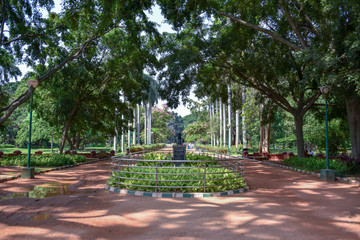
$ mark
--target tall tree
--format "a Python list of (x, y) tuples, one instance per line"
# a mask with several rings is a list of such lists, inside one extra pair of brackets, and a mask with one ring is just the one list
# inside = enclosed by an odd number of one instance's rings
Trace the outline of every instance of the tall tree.
[[(150, 0), (139, 3), (131, 1), (120, 2), (101, 0), (80, 1), (64, 0), (62, 5), (64, 9), (58, 14), (49, 12), (47, 18), (42, 18), (39, 6), (45, 8), (50, 11), (53, 1), (2, 1), (1, 10), (2, 21), (1, 40), (3, 45), (7, 43), (10, 49), (14, 49), (18, 53), (22, 53), (26, 48), (26, 61), (29, 66), (33, 66), (39, 63), (43, 65), (51, 65), (53, 68), (44, 68), (38, 72), (36, 78), (41, 83), (47, 80), (67, 64), (82, 55), (86, 49), (90, 46), (93, 41), (108, 33), (111, 29), (120, 28), (126, 29), (133, 37), (133, 42), (138, 41), (136, 37), (140, 35), (140, 32), (150, 32), (155, 35), (157, 34), (153, 23), (149, 22), (144, 10), (149, 10), (154, 2)], [(0, 110), (1, 114), (0, 125), (9, 117), (16, 108), (28, 100), (34, 89), (30, 88), (19, 97)], [(69, 42), (68, 36), (74, 31), (78, 32), (76, 43), (79, 44), (64, 52), (60, 51), (57, 59), (55, 59), (56, 64), (52, 64), (53, 60), (49, 56), (58, 50), (60, 45), (67, 45)], [(11, 34), (7, 37), (4, 33), (5, 26), (7, 26)], [(17, 59), (20, 63), (23, 55), (19, 54)], [(12, 76), (17, 74), (16, 69), (12, 71)], [(16, 19), (16, 25), (11, 19)], [(10, 69), (5, 71), (9, 73)]]
[[(296, 126), (298, 156), (304, 156), (303, 117), (320, 95), (319, 87), (325, 82), (325, 78), (331, 71), (331, 67), (324, 67), (325, 59), (333, 42), (331, 36), (336, 28), (331, 27), (333, 23), (345, 16), (349, 19), (353, 19), (348, 12), (355, 13), (355, 9), (359, 9), (359, 4), (352, 1), (340, 1), (326, 2), (308, 1), (302, 4), (296, 1), (226, 1), (222, 2), (216, 1), (198, 2), (178, 1), (170, 6), (166, 1), (162, 1), (162, 8), (166, 15), (179, 30), (186, 25), (186, 30), (181, 33), (192, 33), (193, 43), (190, 48), (195, 49), (194, 55), (198, 56), (200, 52), (204, 53), (202, 60), (197, 63), (200, 64), (212, 62), (221, 72), (233, 75), (234, 80), (257, 90), (269, 98), (280, 107), (293, 115)], [(204, 24), (205, 18), (213, 24), (209, 28)], [(340, 24), (346, 28), (347, 19)], [(329, 9), (334, 10), (335, 14), (330, 14)], [(192, 75), (187, 73), (186, 78)], [(203, 71), (198, 68), (196, 72)], [(357, 148), (355, 144), (352, 148)]]

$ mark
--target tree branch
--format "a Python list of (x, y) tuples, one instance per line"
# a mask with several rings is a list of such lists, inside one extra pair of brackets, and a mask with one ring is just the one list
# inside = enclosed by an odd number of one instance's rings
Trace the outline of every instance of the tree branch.
[(309, 17), (303, 12), (303, 8), (299, 3), (299, 2), (295, 0), (291, 0), (295, 3), (295, 5), (298, 9), (301, 15), (303, 15), (304, 18), (311, 32), (315, 34), (318, 38), (319, 37), (319, 33), (315, 27), (312, 23)]
[(305, 101), (305, 106), (302, 111), (303, 115), (304, 114), (313, 106), (315, 102), (319, 97), (321, 94), (320, 90), (310, 98)]
[(3, 116), (1, 116), (0, 120), (0, 124), (2, 124), (6, 119), (10, 117), (13, 111), (19, 106), (25, 102), (29, 99), (31, 95), (34, 90), (34, 88), (30, 87), (22, 96), (22, 97), (17, 99), (11, 103), (8, 107), (4, 108), (7, 110)]
[(1, 6), (2, 22), (1, 26), (0, 41), (1, 45), (3, 41), (3, 35), (5, 22), (5, 18), (4, 7), (5, 3), (4, 1), (6, 0), (2, 0)]
[(13, 42), (25, 39), (25, 38), (34, 37), (40, 36), (43, 34), (35, 34), (27, 33), (23, 35), (16, 38), (10, 40), (6, 42), (2, 42), (2, 41), (1, 39), (1, 43), (0, 45), (2, 46), (7, 45)]
[(303, 49), (301, 48), (296, 45), (277, 35), (273, 32), (267, 29), (263, 28), (257, 26), (247, 22), (243, 20), (230, 15), (223, 12), (221, 12), (211, 7), (211, 9), (221, 16), (224, 16), (230, 19), (239, 23), (255, 30), (258, 31), (262, 32), (270, 36), (274, 39), (287, 46), (297, 51), (299, 51)]
[(286, 4), (285, 0), (282, 0), (284, 11), (285, 9), (286, 16), (289, 23), (291, 27), (295, 33), (302, 46), (302, 48), (306, 48), (307, 46), (305, 40), (300, 32), (296, 26), (296, 25), (291, 16), (288, 8)]
[[(39, 83), (40, 83), (51, 77), (52, 75), (61, 69), (69, 62), (77, 58), (86, 48), (91, 42), (99, 38), (118, 26), (117, 25), (118, 23), (106, 31), (85, 41), (85, 42), (76, 53), (70, 56), (64, 60), (58, 65), (43, 75), (39, 78), (38, 79)], [(3, 116), (1, 116), (0, 120), (0, 124), (1, 124), (7, 120), (11, 115), (15, 109), (25, 102), (30, 98), (31, 94), (31, 93), (35, 90), (31, 87), (19, 98), (11, 103), (7, 107), (3, 108), (1, 112), (6, 111)]]
[(220, 56), (219, 56), (222, 61), (229, 66), (230, 66), (233, 71), (235, 71), (235, 74), (246, 81), (249, 86), (257, 90), (264, 95), (276, 102), (278, 106), (285, 110), (285, 111), (292, 112), (294, 111), (290, 104), (287, 102), (288, 101), (275, 91), (269, 86), (264, 85), (264, 82), (266, 82), (265, 80), (261, 81), (256, 78), (251, 77), (244, 73), (236, 70), (236, 68), (224, 58)]

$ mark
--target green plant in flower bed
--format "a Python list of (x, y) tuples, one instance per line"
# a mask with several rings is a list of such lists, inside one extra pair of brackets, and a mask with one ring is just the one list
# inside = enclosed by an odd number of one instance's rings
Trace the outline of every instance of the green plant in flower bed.
[[(148, 187), (130, 186), (119, 184), (118, 183), (137, 185), (145, 185), (156, 186), (156, 168), (138, 168), (139, 166), (143, 167), (146, 166), (151, 167), (160, 166), (157, 169), (157, 186), (158, 186), (157, 190), (161, 192), (173, 192), (177, 191), (186, 192), (204, 192), (204, 163), (200, 162), (196, 163), (185, 163), (177, 167), (173, 167), (175, 165), (170, 162), (159, 163), (151, 162), (138, 162), (136, 167), (130, 167), (122, 169), (122, 171), (126, 171), (130, 173), (121, 173), (114, 171), (108, 182), (110, 186), (125, 188), (132, 190), (147, 191), (151, 192), (155, 191), (155, 187)], [(236, 178), (236, 174), (223, 167), (215, 168), (209, 168), (209, 166), (216, 166), (218, 162), (214, 161), (215, 162), (206, 162), (206, 186), (230, 184), (225, 186), (206, 187), (206, 192), (219, 192), (234, 189), (242, 188), (246, 186), (244, 179), (242, 177)], [(164, 160), (167, 156), (171, 156), (170, 154), (150, 153), (145, 155), (144, 159), (159, 160)], [(215, 159), (206, 155), (188, 154), (186, 156), (186, 160), (213, 160)], [(161, 186), (183, 186), (184, 188), (167, 188)], [(161, 180), (185, 180), (183, 181), (159, 181)], [(120, 176), (133, 179), (119, 179)], [(136, 179), (151, 179), (149, 180), (134, 180)], [(182, 167), (195, 167), (193, 168), (180, 168)], [(195, 186), (192, 188), (186, 188), (188, 186)], [(173, 175), (161, 175), (164, 173)], [(163, 168), (165, 167), (172, 167), (174, 168)], [(221, 173), (219, 174), (211, 174), (213, 173)], [(193, 175), (185, 175), (187, 174), (195, 174)], [(219, 179), (226, 179), (224, 180), (217, 180)]]
[(207, 145), (197, 144), (196, 147), (199, 147), (204, 149), (208, 151), (214, 151), (216, 152), (225, 154), (228, 153), (228, 148), (226, 147), (220, 147)]
[[(297, 168), (310, 171), (316, 172), (320, 172), (321, 169), (325, 169), (326, 167), (326, 160), (322, 158), (309, 157), (307, 158), (302, 158), (292, 157), (294, 158), (289, 158), (284, 160), (284, 164)], [(329, 159), (329, 167), (337, 172), (337, 175), (343, 176), (345, 174), (350, 174), (355, 173), (352, 171), (354, 170), (349, 168), (346, 164), (346, 163), (342, 162), (337, 159)]]
[[(35, 155), (31, 156), (31, 166), (46, 167), (54, 167), (68, 165), (72, 165), (78, 163), (85, 162), (86, 158), (83, 156), (79, 155), (75, 155), (53, 154), (47, 154), (45, 155)], [(3, 156), (0, 160), (1, 165), (4, 166), (27, 166), (27, 155), (18, 155), (16, 156)]]

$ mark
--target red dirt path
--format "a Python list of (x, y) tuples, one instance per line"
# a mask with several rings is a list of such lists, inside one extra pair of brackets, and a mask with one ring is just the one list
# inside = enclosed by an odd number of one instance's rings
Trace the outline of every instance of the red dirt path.
[(103, 188), (110, 172), (108, 160), (38, 175), (33, 180), (19, 179), (0, 184), (0, 196), (14, 192), (25, 192), (37, 185), (54, 181), (67, 183), (71, 194), (39, 199), (28, 198), (0, 199), (0, 239), (171, 239), (355, 239), (360, 239), (360, 187), (343, 183), (333, 183), (321, 182), (319, 178), (280, 168), (268, 166), (249, 161), (245, 162), (245, 178), (250, 188), (249, 192), (224, 197), (202, 198), (178, 198), (174, 199), (143, 197), (111, 193)]

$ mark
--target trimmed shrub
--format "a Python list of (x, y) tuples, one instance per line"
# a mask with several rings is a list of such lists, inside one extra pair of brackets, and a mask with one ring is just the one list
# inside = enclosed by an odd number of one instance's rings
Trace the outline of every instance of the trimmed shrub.
[[(321, 169), (325, 169), (326, 167), (326, 162), (324, 158), (304, 158), (292, 157), (294, 158), (289, 158), (284, 160), (285, 164), (293, 167), (305, 170), (317, 172), (320, 172)], [(351, 160), (351, 159), (344, 156), (343, 160), (335, 159), (329, 159), (330, 170), (331, 169), (332, 169), (336, 171), (338, 176), (342, 176), (345, 174), (352, 174), (358, 172), (360, 172), (360, 159), (358, 165), (356, 160)]]
[[(204, 168), (203, 170), (204, 163), (200, 162), (192, 163), (182, 163), (181, 167), (187, 167), (189, 168), (174, 167), (170, 168), (175, 163), (167, 162), (156, 163), (154, 162), (138, 162), (136, 165), (140, 168), (131, 167), (122, 168), (123, 173), (113, 171), (108, 182), (110, 186), (125, 188), (132, 190), (150, 191), (151, 192), (156, 189), (152, 187), (145, 187), (147, 185), (158, 186), (158, 191), (163, 192), (171, 192), (175, 191), (188, 192), (202, 192), (204, 189)], [(244, 179), (241, 177), (237, 177), (235, 173), (221, 166), (215, 161), (211, 162), (206, 162), (206, 166), (214, 166), (214, 168), (206, 168), (206, 174), (206, 192), (215, 192), (241, 188), (246, 186)], [(212, 156), (187, 153), (186, 156), (186, 160), (214, 160)], [(142, 159), (163, 160), (168, 156), (172, 155), (153, 152), (145, 155)], [(181, 186), (185, 188), (168, 188), (165, 186)], [(128, 179), (119, 179), (120, 173), (122, 177), (130, 178)], [(136, 185), (145, 185), (145, 186), (130, 186), (126, 184)], [(218, 185), (230, 184), (225, 186), (220, 186)], [(125, 184), (125, 185), (118, 184), (120, 182)], [(160, 166), (156, 170), (155, 166)], [(155, 173), (158, 173), (157, 178)]]
[[(85, 156), (75, 155), (52, 154), (48, 154), (46, 155), (35, 155), (31, 156), (31, 166), (46, 167), (54, 167), (68, 165), (72, 165), (78, 163), (87, 161), (86, 160)], [(3, 156), (0, 160), (2, 166), (26, 166), (27, 164), (27, 156), (25, 155), (18, 155), (14, 156)]]
[(13, 153), (16, 155), (20, 155), (22, 152), (19, 150), (15, 150)]

